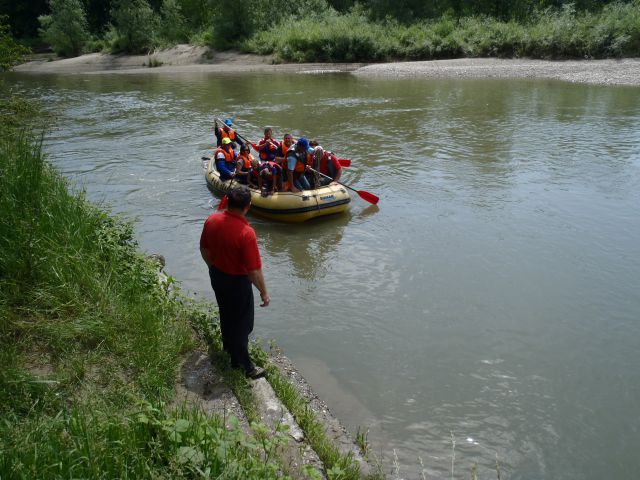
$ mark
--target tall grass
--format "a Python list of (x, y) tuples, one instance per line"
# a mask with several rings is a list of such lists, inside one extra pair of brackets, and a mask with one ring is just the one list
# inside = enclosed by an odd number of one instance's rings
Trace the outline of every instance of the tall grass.
[(27, 122), (41, 116), (35, 108), (2, 94), (0, 106), (0, 478), (171, 478), (194, 477), (269, 479), (281, 478), (278, 464), (264, 461), (273, 450), (272, 439), (247, 437), (235, 421), (205, 416), (195, 408), (169, 409), (165, 401), (171, 397), (181, 354), (193, 345), (189, 323), (195, 308), (178, 296), (168, 296), (158, 281), (156, 266), (139, 253), (130, 224), (114, 218), (85, 200), (83, 193), (71, 193), (66, 181), (45, 161), (39, 138)]
[(260, 32), (242, 44), (243, 51), (264, 54), (275, 54), (277, 61), (309, 62), (314, 61), (349, 62), (358, 61), (362, 62), (405, 59), (423, 60), (466, 57), (523, 57), (556, 59), (565, 58), (598, 58), (640, 56), (640, 0), (632, 2), (607, 4), (600, 12), (576, 11), (570, 4), (561, 9), (548, 9), (538, 12), (528, 22), (502, 21), (486, 16), (470, 16), (457, 19), (447, 15), (435, 20), (422, 20), (410, 25), (401, 24), (393, 20), (373, 22), (364, 11), (356, 9), (343, 15), (329, 9), (323, 16), (313, 16), (275, 26), (269, 30)]

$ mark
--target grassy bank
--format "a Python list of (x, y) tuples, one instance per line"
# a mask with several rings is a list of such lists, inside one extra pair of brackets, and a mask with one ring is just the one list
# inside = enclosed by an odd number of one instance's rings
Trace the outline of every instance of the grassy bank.
[[(0, 40), (11, 32), (24, 43), (40, 49), (50, 46), (60, 56), (72, 56), (95, 51), (148, 54), (155, 49), (190, 43), (220, 50), (241, 48), (248, 52), (275, 55), (279, 61), (367, 62), (412, 59), (420, 60), (494, 56), (550, 59), (640, 57), (640, 0), (520, 0), (516, 2), (455, 0), (432, 2), (385, 0), (365, 1), (347, 0), (219, 0), (215, 2), (178, 0), (115, 2), (108, 11), (100, 0), (56, 0), (42, 3), (32, 10), (8, 9), (9, 17), (0, 16)], [(234, 12), (234, 20), (230, 22), (228, 12)]]
[(143, 257), (137, 247), (130, 224), (114, 218), (86, 201), (82, 193), (70, 194), (66, 181), (44, 160), (36, 127), (25, 124), (41, 115), (32, 105), (16, 100), (3, 100), (0, 106), (0, 340), (0, 478), (174, 478), (202, 476), (232, 478), (280, 478), (278, 463), (264, 461), (270, 447), (264, 439), (247, 437), (240, 428), (225, 428), (222, 419), (205, 416), (194, 408), (169, 408), (181, 355), (194, 346), (189, 321), (203, 313), (178, 296), (168, 296), (158, 281), (157, 266)]
[(577, 11), (570, 5), (558, 10), (548, 9), (534, 14), (526, 21), (503, 21), (487, 16), (471, 16), (455, 18), (448, 16), (406, 24), (390, 19), (383, 21), (372, 21), (367, 13), (357, 9), (345, 14), (339, 14), (332, 10), (286, 23), (258, 33), (242, 43), (241, 48), (246, 52), (262, 54), (275, 54), (280, 61), (295, 62), (359, 62), (402, 60), (424, 60), (469, 57), (526, 57), (548, 59), (628, 57), (640, 56), (640, 0), (630, 3), (615, 3), (607, 5), (599, 12)]

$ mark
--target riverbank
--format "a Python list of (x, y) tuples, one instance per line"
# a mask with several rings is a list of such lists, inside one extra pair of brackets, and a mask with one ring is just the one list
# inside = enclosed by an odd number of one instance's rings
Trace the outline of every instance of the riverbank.
[[(115, 477), (155, 477), (180, 478), (202, 472), (218, 477), (236, 470), (241, 478), (321, 478), (331, 469), (340, 469), (352, 480), (366, 472), (333, 438), (333, 426), (315, 420), (321, 416), (300, 396), (292, 393), (297, 388), (258, 345), (253, 347), (254, 358), (267, 369), (267, 380), (249, 381), (239, 372), (230, 368), (222, 349), (214, 306), (194, 302), (180, 293), (171, 278), (157, 272), (161, 265), (140, 253), (131, 224), (86, 201), (83, 193), (70, 193), (67, 181), (45, 161), (38, 135), (46, 121), (40, 111), (30, 103), (6, 95), (0, 106), (0, 210), (5, 213), (0, 232), (0, 412), (6, 421), (0, 424), (0, 478)], [(43, 124), (27, 126), (35, 119)]]
[(575, 83), (640, 86), (640, 58), (625, 59), (553, 61), (524, 59), (472, 58), (461, 59), (369, 64), (357, 63), (299, 63), (273, 64), (273, 57), (229, 52), (215, 52), (206, 47), (180, 45), (171, 49), (158, 51), (148, 55), (116, 55), (96, 53), (61, 60), (37, 59), (18, 66), (13, 69), (18, 72), (45, 74), (172, 74), (199, 72), (203, 73), (236, 74), (255, 72), (266, 73), (292, 73), (315, 74), (343, 72), (364, 76), (398, 78), (519, 78), (559, 80)]

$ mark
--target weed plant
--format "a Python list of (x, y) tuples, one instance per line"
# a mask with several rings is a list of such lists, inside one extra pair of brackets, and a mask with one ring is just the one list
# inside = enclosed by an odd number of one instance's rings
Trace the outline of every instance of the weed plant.
[(321, 16), (313, 16), (289, 22), (258, 33), (241, 44), (244, 51), (261, 54), (274, 54), (277, 61), (308, 62), (316, 61), (343, 62), (361, 61), (365, 62), (398, 59), (424, 60), (466, 57), (523, 57), (557, 59), (566, 58), (600, 58), (637, 56), (640, 52), (640, 0), (628, 3), (610, 3), (597, 12), (577, 11), (570, 4), (563, 8), (542, 10), (525, 22), (503, 21), (487, 16), (472, 16), (456, 18), (446, 15), (438, 19), (418, 21), (408, 25), (390, 19), (373, 22), (363, 10), (355, 9), (343, 15), (330, 10)]
[(168, 408), (181, 355), (194, 346), (189, 321), (203, 312), (177, 295), (168, 295), (158, 281), (157, 267), (138, 252), (131, 224), (115, 218), (87, 202), (82, 193), (70, 193), (68, 184), (44, 159), (39, 138), (27, 124), (30, 119), (41, 118), (37, 108), (4, 94), (0, 103), (0, 343), (0, 478), (177, 478), (190, 477), (268, 479), (283, 478), (277, 463), (267, 461), (279, 438), (252, 438), (243, 433), (236, 420), (206, 416), (195, 408)]

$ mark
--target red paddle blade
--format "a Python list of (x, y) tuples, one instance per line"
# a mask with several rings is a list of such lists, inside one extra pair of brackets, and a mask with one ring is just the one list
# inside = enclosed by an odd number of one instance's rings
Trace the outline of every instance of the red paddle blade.
[(356, 191), (361, 198), (370, 203), (376, 205), (379, 201), (379, 197), (369, 192), (361, 190), (356, 190)]
[(223, 210), (227, 208), (228, 202), (228, 196), (226, 195), (224, 195), (221, 200), (220, 204), (218, 205), (217, 210)]
[(343, 167), (350, 167), (351, 165), (351, 160), (349, 159), (338, 159), (339, 164)]

